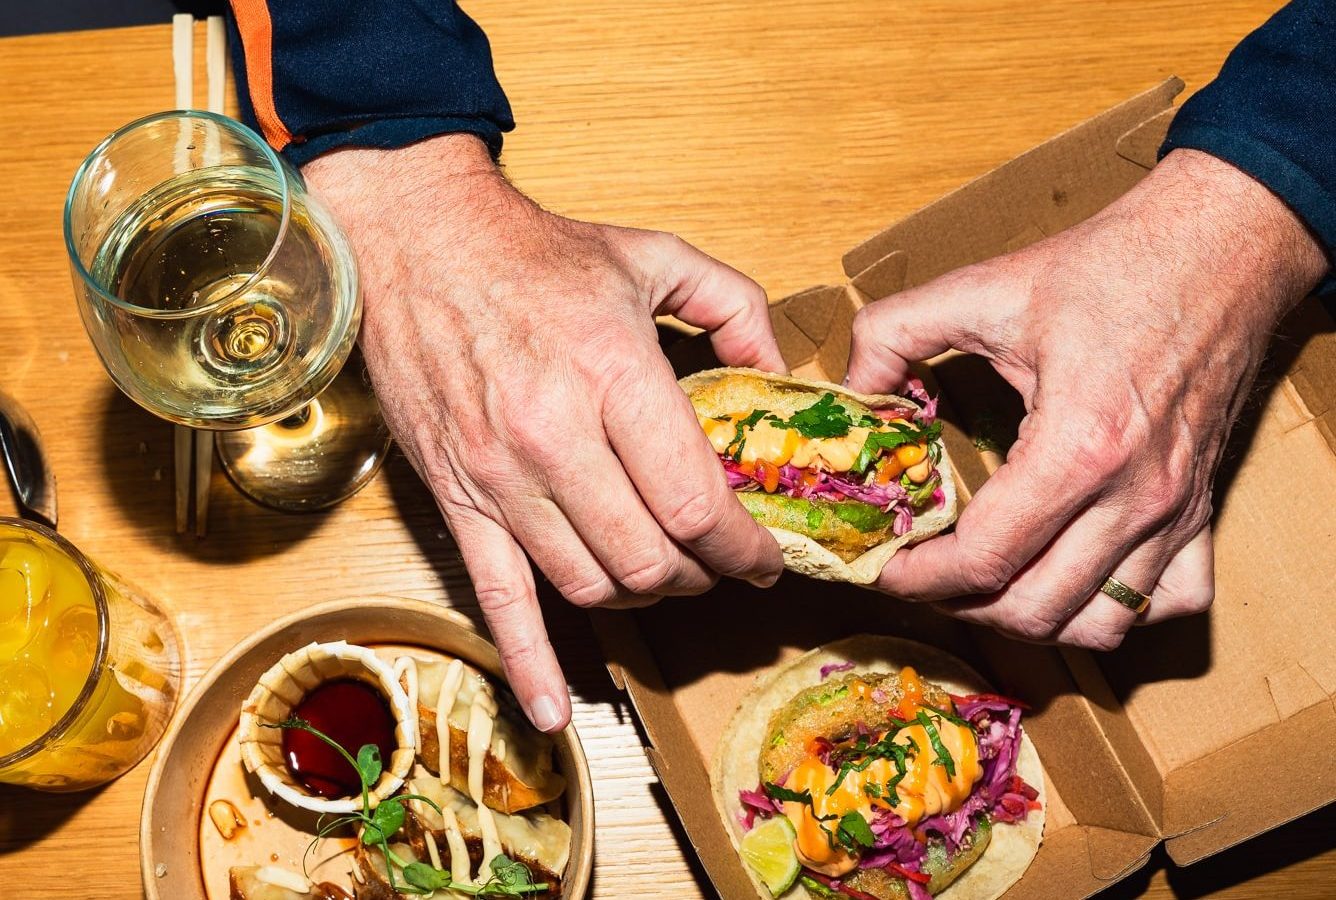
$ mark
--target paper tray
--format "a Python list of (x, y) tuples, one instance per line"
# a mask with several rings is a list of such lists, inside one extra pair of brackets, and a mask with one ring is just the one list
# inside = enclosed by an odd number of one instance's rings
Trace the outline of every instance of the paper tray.
[[(896, 634), (932, 643), (966, 658), (999, 686), (1035, 704), (1026, 721), (1050, 777), (1050, 809), (1044, 842), (1030, 870), (1007, 898), (1076, 898), (1092, 894), (1136, 869), (1161, 839), (1176, 862), (1190, 863), (1336, 799), (1336, 772), (1326, 748), (1336, 728), (1336, 603), (1329, 592), (1336, 575), (1336, 351), (1332, 321), (1311, 301), (1291, 316), (1275, 356), (1271, 384), (1236, 429), (1216, 494), (1217, 601), (1211, 614), (1135, 630), (1118, 652), (1103, 655), (1022, 645), (865, 590), (786, 576), (769, 592), (726, 582), (701, 599), (668, 601), (649, 609), (595, 616), (614, 681), (626, 690), (650, 738), (649, 756), (721, 896), (750, 897), (752, 889), (714, 808), (705, 767), (725, 722), (756, 673), (810, 646), (861, 631)], [(1125, 192), (1152, 167), (1182, 82), (1171, 79), (1007, 163), (868, 240), (843, 256), (849, 284), (817, 287), (778, 302), (771, 311), (782, 350), (796, 373), (839, 380), (847, 363), (851, 317), (859, 304), (1022, 246), (1083, 220)], [(975, 448), (975, 437), (1003, 435), (1019, 421), (1019, 399), (978, 359), (935, 360), (931, 374), (943, 392), (948, 444), (967, 497), (982, 484), (994, 462)], [(687, 371), (708, 364), (706, 343), (687, 339), (674, 348), (675, 363)], [(1283, 454), (1291, 487), (1279, 491), (1266, 463)]]

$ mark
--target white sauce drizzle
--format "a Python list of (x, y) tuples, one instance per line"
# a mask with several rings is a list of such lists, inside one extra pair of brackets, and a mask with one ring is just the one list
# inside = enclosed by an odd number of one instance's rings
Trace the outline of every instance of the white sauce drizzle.
[(451, 876), (453, 881), (468, 885), (474, 884), (470, 874), (470, 863), (467, 845), (460, 828), (454, 810), (448, 806), (442, 805), (443, 828), (451, 856)]
[(443, 785), (449, 785), (451, 780), (450, 741), (449, 717), (462, 686), (465, 672), (462, 660), (454, 658), (448, 665), (442, 681), (435, 712), (439, 754), (438, 764), (440, 780)]
[[(424, 835), (425, 842), (431, 866), (437, 870), (443, 870), (442, 862), (437, 844), (433, 833), (428, 829)], [(436, 892), (434, 890), (422, 896), (429, 900), (434, 897)], [(420, 801), (411, 801), (410, 802), (417, 803), (419, 807), (423, 806)]]
[(502, 852), (496, 821), (490, 808), (483, 803), (484, 787), (484, 761), (491, 739), (498, 707), (490, 686), (483, 681), (475, 694), (470, 709), (467, 734), (469, 795), (477, 806), (479, 824), (483, 839), (483, 852), (478, 878), (484, 882), (491, 877), (490, 861)]
[[(404, 689), (408, 699), (408, 708), (415, 716), (418, 704), (419, 690), (419, 682), (417, 662), (415, 658), (406, 655), (395, 660), (393, 671), (397, 680)], [(419, 729), (414, 729), (415, 739), (414, 754), (421, 751), (421, 735)]]

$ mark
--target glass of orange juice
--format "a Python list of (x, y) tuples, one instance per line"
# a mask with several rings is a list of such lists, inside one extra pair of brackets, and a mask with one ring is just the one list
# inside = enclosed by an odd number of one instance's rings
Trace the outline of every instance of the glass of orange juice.
[(165, 729), (179, 693), (181, 669), (179, 642), (169, 620), (153, 603), (116, 576), (97, 566), (61, 536), (31, 521), (0, 517), (0, 781), (51, 791), (76, 791), (104, 783), (128, 771), (152, 749)]

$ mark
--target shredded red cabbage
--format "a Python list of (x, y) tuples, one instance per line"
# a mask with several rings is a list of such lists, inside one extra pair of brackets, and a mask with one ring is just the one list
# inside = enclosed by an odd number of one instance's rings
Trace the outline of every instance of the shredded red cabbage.
[(855, 663), (850, 661), (839, 663), (832, 663), (824, 665), (820, 668), (820, 679), (824, 680), (832, 674), (851, 670), (855, 667)]
[(949, 853), (957, 853), (981, 816), (988, 815), (996, 822), (1016, 823), (1024, 820), (1032, 810), (1039, 808), (1038, 792), (1015, 773), (1022, 733), (1019, 702), (992, 695), (972, 695), (954, 698), (957, 713), (973, 725), (978, 736), (983, 774), (979, 784), (961, 807), (953, 812), (923, 818), (912, 831), (902, 818), (887, 810), (878, 809), (870, 826), (875, 838), (873, 849), (859, 862), (862, 867), (881, 868), (892, 862), (913, 869), (918, 868), (926, 851), (921, 837), (940, 837)]
[[(881, 486), (868, 476), (859, 477), (850, 473), (814, 472), (815, 477), (804, 478), (804, 471), (787, 463), (779, 468), (778, 493), (797, 498), (836, 501), (850, 499), (871, 504), (887, 512), (896, 511), (892, 529), (897, 536), (907, 533), (912, 527), (914, 513), (907, 491), (896, 481)], [(743, 471), (739, 463), (726, 456), (720, 456), (730, 489), (761, 490), (761, 483), (755, 475)], [(933, 495), (939, 507), (944, 501), (944, 495), (938, 497), (939, 487)]]
[(748, 831), (753, 827), (756, 817), (769, 818), (783, 811), (779, 802), (771, 798), (759, 785), (755, 790), (739, 790), (739, 799), (742, 809), (738, 814), (738, 819), (743, 828)]

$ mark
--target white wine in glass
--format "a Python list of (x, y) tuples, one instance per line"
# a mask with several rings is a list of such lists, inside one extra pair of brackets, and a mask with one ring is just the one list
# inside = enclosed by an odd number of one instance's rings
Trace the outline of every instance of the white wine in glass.
[[(255, 500), (284, 509), (320, 508), (354, 493), (373, 475), (388, 447), (388, 437), (359, 364), (345, 389), (365, 395), (357, 408), (372, 420), (334, 433), (311, 427), (309, 404), (337, 378), (354, 347), (361, 312), (355, 258), (343, 234), (323, 206), (308, 194), (300, 177), (253, 132), (228, 118), (200, 112), (171, 112), (142, 119), (116, 132), (95, 149), (76, 173), (66, 205), (65, 232), (84, 323), (107, 370), (122, 391), (153, 413), (182, 425), (218, 430), (223, 462), (234, 482)], [(257, 434), (234, 439), (228, 433), (261, 426), (279, 430), (284, 458), (226, 452), (229, 441), (257, 442)], [(322, 464), (329, 456), (358, 458), (358, 466)]]

